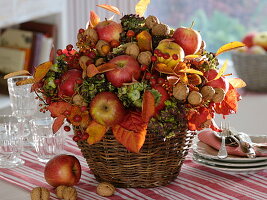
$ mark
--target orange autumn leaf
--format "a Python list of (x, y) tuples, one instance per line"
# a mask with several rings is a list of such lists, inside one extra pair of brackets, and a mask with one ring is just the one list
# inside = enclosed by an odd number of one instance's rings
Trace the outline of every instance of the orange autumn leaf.
[(238, 78), (230, 78), (228, 79), (227, 79), (230, 84), (235, 88), (241, 88), (246, 86), (246, 84), (242, 79)]
[[(90, 115), (89, 117), (89, 112), (87, 111), (81, 112), (81, 108), (78, 106), (72, 106), (70, 110), (70, 115), (67, 116), (67, 118), (70, 122), (72, 125), (77, 126), (81, 126), (83, 128), (87, 127), (91, 120)], [(78, 121), (74, 119), (78, 116), (79, 116), (81, 117), (81, 121)]]
[(144, 121), (145, 122), (149, 122), (150, 118), (155, 114), (155, 101), (154, 96), (151, 92), (147, 90), (147, 91), (144, 92), (143, 100), (142, 105), (142, 118)]
[(50, 62), (46, 62), (41, 64), (37, 67), (35, 68), (35, 72), (33, 76), (34, 77), (34, 81), (37, 82), (41, 81), (44, 78), (51, 67), (52, 66), (52, 62), (48, 61)]
[(147, 125), (148, 124), (144, 122), (142, 118), (142, 116), (140, 112), (133, 112), (131, 111), (125, 116), (123, 121), (119, 123), (119, 125), (128, 130), (136, 132), (139, 132), (144, 129)]
[(16, 84), (17, 86), (29, 84), (32, 84), (36, 81), (32, 78), (30, 78), (16, 82)]
[(167, 79), (170, 85), (176, 85), (174, 84), (178, 83), (179, 79), (179, 77), (175, 76), (168, 76)]
[(156, 65), (155, 63), (155, 68), (158, 72), (168, 74), (174, 74), (173, 69), (169, 67), (165, 64), (163, 63), (157, 63)]
[(102, 5), (95, 5), (102, 8), (103, 8), (116, 14), (121, 15), (121, 14), (118, 8), (117, 7), (105, 4), (100, 4)]
[(64, 123), (64, 121), (66, 117), (63, 115), (59, 115), (54, 121), (54, 122), (52, 126), (52, 130), (54, 134), (59, 130)]
[(31, 74), (26, 70), (22, 70), (14, 72), (13, 72), (5, 75), (3, 78), (6, 79), (17, 76), (22, 75), (26, 75)]
[(141, 52), (142, 51), (151, 51), (152, 47), (152, 37), (148, 31), (143, 31), (136, 36), (138, 46)]
[(219, 48), (216, 53), (215, 56), (217, 56), (225, 52), (229, 51), (242, 47), (246, 46), (245, 45), (244, 43), (236, 41), (233, 41), (235, 42), (228, 43)]
[(94, 28), (92, 27), (94, 27), (100, 22), (100, 18), (99, 17), (94, 11), (90, 11), (90, 27)]
[(138, 132), (133, 132), (135, 131), (128, 130), (119, 125), (115, 125), (112, 129), (114, 135), (118, 142), (119, 141), (124, 147), (125, 145), (126, 149), (132, 152), (139, 153), (139, 152), (145, 141), (145, 137), (147, 132), (146, 127), (142, 129), (142, 130)]
[(72, 105), (66, 102), (54, 102), (50, 104), (47, 109), (49, 110), (53, 117), (57, 117), (64, 114), (65, 111), (70, 111), (72, 106)]
[(188, 129), (192, 131), (201, 130), (203, 129), (203, 124), (209, 120), (211, 120), (213, 115), (212, 114), (211, 110), (205, 107), (201, 107), (196, 110), (192, 110), (188, 112), (187, 118), (188, 122)]
[(100, 141), (108, 130), (108, 127), (105, 126), (98, 123), (94, 121), (91, 121), (88, 127), (87, 127), (86, 131), (89, 135), (88, 139), (87, 140), (88, 144), (90, 144), (91, 145), (96, 143)]
[(91, 64), (87, 66), (86, 73), (89, 78), (93, 77), (94, 76), (99, 73), (98, 69), (97, 68), (94, 64)]
[(99, 72), (100, 73), (108, 72), (109, 71), (113, 70), (118, 66), (116, 64), (112, 63), (107, 63), (103, 64), (97, 67), (97, 69)]
[(151, 0), (138, 0), (140, 1), (136, 4), (135, 9), (136, 14), (140, 16), (144, 16), (145, 11), (146, 13), (147, 7), (149, 4)]

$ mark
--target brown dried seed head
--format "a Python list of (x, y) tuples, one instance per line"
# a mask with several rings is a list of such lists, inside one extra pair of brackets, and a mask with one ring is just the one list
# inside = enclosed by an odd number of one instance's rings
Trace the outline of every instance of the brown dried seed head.
[(86, 42), (91, 42), (95, 44), (97, 43), (98, 39), (98, 35), (95, 29), (94, 29), (90, 27), (89, 27), (85, 30), (84, 35), (86, 35)]
[(56, 194), (58, 198), (63, 198), (63, 193), (65, 188), (66, 190), (67, 186), (61, 185), (57, 187), (56, 190)]
[(97, 187), (97, 194), (101, 195), (99, 196), (104, 196), (106, 197), (111, 196), (113, 195), (115, 191), (115, 187), (111, 184), (106, 182), (104, 182), (100, 183)]
[(222, 101), (223, 101), (223, 100), (225, 96), (225, 91), (223, 89), (219, 88), (214, 88), (215, 92), (215, 93), (212, 99), (213, 102), (218, 103)]
[(153, 26), (152, 29), (152, 34), (158, 36), (166, 36), (170, 34), (170, 29), (168, 25), (164, 24), (157, 24)]
[(73, 187), (68, 187), (64, 189), (63, 194), (63, 199), (66, 200), (76, 200), (77, 198), (77, 192), (75, 188)]
[(189, 93), (189, 88), (185, 85), (181, 83), (178, 83), (173, 89), (173, 95), (176, 99), (181, 100), (185, 100), (187, 97)]
[(140, 64), (147, 65), (147, 66), (150, 65), (151, 61), (151, 59), (152, 53), (149, 51), (143, 51), (145, 52), (141, 52), (138, 56), (138, 61)]
[(215, 93), (215, 89), (214, 91), (213, 87), (209, 86), (205, 86), (201, 88), (201, 93), (203, 97), (204, 100), (211, 100)]
[(191, 91), (188, 96), (188, 102), (193, 105), (199, 105), (202, 101), (202, 94), (196, 91)]
[(187, 75), (189, 83), (189, 84), (196, 85), (202, 84), (201, 83), (202, 81), (200, 76), (196, 74), (189, 74)]
[(33, 190), (31, 192), (31, 200), (49, 200), (50, 194), (50, 193), (47, 188), (41, 187), (35, 187), (37, 188), (33, 188)]
[(152, 15), (148, 16), (145, 20), (145, 25), (150, 29), (152, 29), (153, 26), (160, 23), (158, 18), (154, 16), (150, 16)]

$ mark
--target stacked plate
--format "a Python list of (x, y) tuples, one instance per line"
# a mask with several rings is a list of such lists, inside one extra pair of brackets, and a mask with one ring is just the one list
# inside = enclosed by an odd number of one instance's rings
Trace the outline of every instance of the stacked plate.
[[(193, 148), (193, 159), (196, 163), (218, 170), (236, 173), (247, 173), (267, 169), (267, 156), (265, 157), (258, 157), (251, 159), (252, 158), (241, 157), (230, 155), (225, 159), (220, 159), (217, 157), (218, 151), (206, 144), (200, 141), (196, 140), (194, 143)], [(263, 143), (267, 143), (267, 136), (251, 136), (252, 141), (256, 143), (259, 142)]]

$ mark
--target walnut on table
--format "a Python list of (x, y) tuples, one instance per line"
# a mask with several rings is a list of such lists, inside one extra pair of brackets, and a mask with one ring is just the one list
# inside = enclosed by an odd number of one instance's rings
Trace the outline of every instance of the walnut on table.
[(49, 190), (47, 188), (41, 187), (35, 187), (37, 188), (33, 188), (33, 190), (31, 192), (31, 200), (49, 200), (50, 194)]
[(105, 182), (100, 183), (97, 187), (97, 192), (96, 190), (97, 194), (99, 194), (100, 196), (109, 197), (107, 196), (112, 196), (115, 192), (116, 189), (115, 188), (112, 184)]

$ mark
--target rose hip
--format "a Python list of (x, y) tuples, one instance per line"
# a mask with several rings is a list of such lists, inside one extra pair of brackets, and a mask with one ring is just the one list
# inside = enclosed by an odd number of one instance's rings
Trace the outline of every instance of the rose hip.
[(64, 126), (64, 130), (67, 132), (68, 132), (72, 129), (68, 126)]

